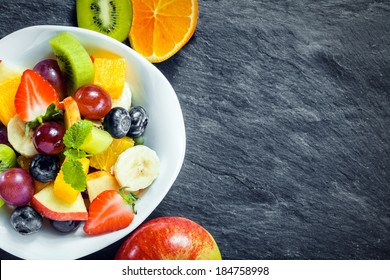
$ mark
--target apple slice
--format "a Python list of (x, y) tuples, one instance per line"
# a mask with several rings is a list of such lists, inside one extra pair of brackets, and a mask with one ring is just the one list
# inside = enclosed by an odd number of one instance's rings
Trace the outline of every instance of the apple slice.
[(108, 172), (104, 171), (97, 171), (87, 175), (87, 183), (86, 181), (89, 200), (91, 203), (95, 197), (96, 198), (101, 192), (102, 192), (106, 190), (119, 190), (120, 186), (113, 175)]
[(61, 221), (70, 220), (88, 220), (88, 213), (83, 199), (80, 193), (74, 203), (69, 204), (59, 199), (54, 195), (53, 186), (48, 186), (43, 189), (32, 197), (31, 204), (33, 208), (44, 216), (49, 219)]
[(74, 99), (73, 97), (69, 96), (63, 100), (64, 110), (64, 115), (65, 127), (66, 129), (70, 128), (73, 124), (81, 120), (81, 117), (79, 109), (77, 103)]

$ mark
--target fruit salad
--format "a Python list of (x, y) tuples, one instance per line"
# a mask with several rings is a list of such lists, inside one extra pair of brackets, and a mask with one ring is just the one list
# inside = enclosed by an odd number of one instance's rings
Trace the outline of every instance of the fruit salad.
[(136, 214), (136, 202), (142, 192), (150, 186), (159, 175), (160, 161), (156, 152), (144, 144), (143, 136), (148, 123), (148, 114), (142, 106), (132, 104), (131, 91), (126, 81), (126, 63), (123, 58), (109, 53), (90, 54), (71, 33), (63, 32), (51, 38), (50, 45), (53, 52), (53, 58), (48, 58), (38, 62), (32, 69), (17, 69), (10, 67), (7, 61), (0, 61), (0, 162), (0, 207), (9, 207), (13, 209), (10, 219), (11, 226), (22, 235), (31, 234), (41, 230), (44, 219), (48, 219), (53, 228), (62, 233), (71, 233), (82, 225), (86, 235), (99, 235), (119, 230), (128, 227)]

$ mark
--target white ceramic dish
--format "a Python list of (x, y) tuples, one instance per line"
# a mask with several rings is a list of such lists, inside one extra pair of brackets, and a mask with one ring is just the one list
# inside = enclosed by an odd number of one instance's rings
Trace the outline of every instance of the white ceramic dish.
[(155, 150), (160, 157), (161, 165), (160, 175), (137, 202), (136, 207), (138, 213), (129, 227), (123, 230), (108, 234), (92, 237), (85, 235), (81, 227), (74, 233), (63, 235), (53, 230), (47, 222), (40, 232), (26, 236), (20, 235), (10, 225), (9, 219), (12, 209), (4, 205), (0, 210), (0, 247), (7, 252), (24, 259), (76, 259), (97, 251), (126, 236), (143, 222), (159, 204), (172, 186), (181, 168), (184, 159), (186, 142), (184, 122), (179, 102), (172, 86), (158, 69), (126, 45), (101, 34), (80, 28), (60, 26), (32, 26), (15, 32), (0, 40), (0, 59), (20, 66), (26, 69), (31, 68), (39, 61), (45, 58), (53, 56), (49, 41), (52, 37), (61, 32), (71, 32), (90, 51), (102, 49), (115, 53), (125, 58), (127, 62), (127, 80), (130, 85), (133, 95), (133, 104), (143, 105), (149, 114), (149, 122), (145, 136), (146, 140), (145, 144)]

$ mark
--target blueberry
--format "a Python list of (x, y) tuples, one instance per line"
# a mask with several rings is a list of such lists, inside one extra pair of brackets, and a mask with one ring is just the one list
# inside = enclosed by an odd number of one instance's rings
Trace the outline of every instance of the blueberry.
[(125, 137), (128, 132), (130, 128), (131, 123), (131, 119), (129, 113), (124, 108), (120, 107), (113, 107), (104, 118), (103, 125), (104, 129), (114, 138), (120, 138)]
[(35, 209), (28, 205), (20, 206), (14, 209), (12, 213), (10, 218), (10, 222), (13, 228), (20, 234), (25, 235), (31, 234), (39, 231), (42, 226), (43, 222), (43, 218)]
[(144, 108), (140, 106), (138, 106), (132, 108), (129, 113), (131, 118), (131, 124), (130, 129), (127, 135), (130, 137), (135, 138), (139, 137), (143, 134), (148, 123), (148, 116)]
[(47, 182), (52, 181), (55, 179), (59, 169), (59, 160), (57, 156), (53, 156), (40, 154), (37, 154), (32, 160), (30, 164), (29, 170), (32, 177), (37, 180), (41, 182)]
[(80, 221), (72, 220), (59, 221), (57, 220), (50, 220), (50, 224), (51, 224), (53, 228), (60, 232), (64, 233), (68, 233), (76, 230), (79, 226), (81, 222)]

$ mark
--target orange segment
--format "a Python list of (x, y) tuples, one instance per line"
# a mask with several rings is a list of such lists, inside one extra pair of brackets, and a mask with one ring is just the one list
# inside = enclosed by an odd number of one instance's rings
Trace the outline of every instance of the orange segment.
[(1, 82), (0, 87), (0, 121), (5, 125), (7, 125), (9, 121), (16, 113), (14, 102), (15, 96), (19, 86), (21, 79), (21, 75), (17, 75), (12, 77), (7, 78)]
[[(76, 190), (69, 184), (65, 182), (62, 170), (61, 168), (54, 182), (54, 195), (62, 201), (69, 203), (73, 203), (77, 198), (80, 192), (80, 191)], [(80, 158), (82, 159), (78, 159), (81, 163), (83, 167), (84, 173), (87, 174), (89, 170), (89, 159), (87, 158)], [(65, 162), (67, 159), (66, 157)]]
[(118, 139), (114, 139), (108, 149), (107, 149), (102, 153), (90, 157), (90, 166), (99, 170), (110, 172), (120, 154), (127, 149), (134, 146), (134, 140), (126, 136), (122, 138)]
[(95, 75), (94, 78), (94, 84), (98, 85), (105, 89), (112, 99), (116, 99), (120, 97), (122, 93), (125, 82), (126, 61), (122, 58), (107, 58), (96, 57), (94, 60)]
[(133, 0), (133, 21), (129, 36), (131, 47), (150, 61), (154, 63), (164, 61), (179, 51), (185, 45), (195, 32), (198, 16), (198, 5), (197, 0)]

